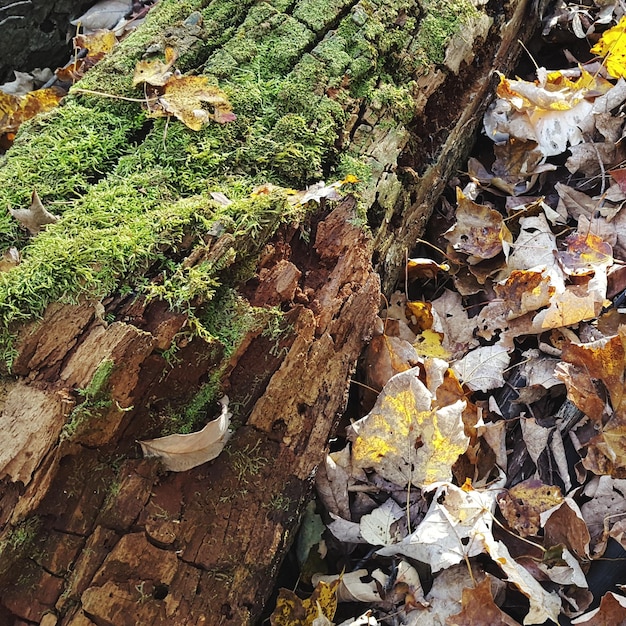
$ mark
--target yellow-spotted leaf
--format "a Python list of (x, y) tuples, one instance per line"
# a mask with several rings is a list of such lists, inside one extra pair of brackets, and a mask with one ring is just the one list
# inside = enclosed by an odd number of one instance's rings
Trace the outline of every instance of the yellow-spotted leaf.
[(334, 616), (337, 606), (337, 590), (342, 578), (338, 578), (330, 583), (319, 581), (311, 596), (307, 599), (303, 600), (292, 591), (288, 589), (280, 588), (276, 606), (270, 618), (270, 626), (313, 626), (319, 622), (321, 616), (330, 621)]
[(384, 478), (403, 487), (410, 482), (417, 486), (423, 486), (439, 481), (450, 480), (452, 473), (451, 468), (459, 456), (467, 450), (469, 440), (464, 431), (462, 415), (466, 402), (458, 400), (447, 406), (438, 406), (434, 389), (432, 394), (419, 378), (420, 368), (412, 368), (391, 378), (380, 394), (371, 412), (351, 426), (349, 436), (352, 441), (352, 464), (353, 468), (372, 469)]

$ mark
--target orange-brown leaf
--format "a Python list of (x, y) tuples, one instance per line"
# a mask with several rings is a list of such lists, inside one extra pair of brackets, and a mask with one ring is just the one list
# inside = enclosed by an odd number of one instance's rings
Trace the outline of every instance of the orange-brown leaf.
[(15, 133), (23, 122), (41, 113), (56, 107), (60, 100), (66, 95), (64, 91), (55, 87), (32, 91), (22, 96), (16, 96), (0, 91), (0, 134), (9, 133)]
[(446, 621), (447, 626), (520, 626), (518, 622), (502, 611), (495, 603), (491, 589), (491, 579), (487, 577), (474, 588), (464, 588), (462, 594), (462, 609), (459, 613), (449, 616)]

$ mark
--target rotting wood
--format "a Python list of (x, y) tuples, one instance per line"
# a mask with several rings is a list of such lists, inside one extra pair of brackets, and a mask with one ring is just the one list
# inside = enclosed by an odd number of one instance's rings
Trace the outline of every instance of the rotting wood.
[[(14, 424), (13, 451), (1, 468), (0, 515), (7, 567), (0, 566), (0, 622), (24, 621), (61, 626), (148, 624), (247, 624), (259, 617), (281, 561), (292, 541), (318, 465), (345, 401), (349, 380), (378, 310), (380, 278), (387, 292), (396, 281), (406, 252), (421, 233), (436, 200), (470, 144), (487, 98), (492, 69), (510, 70), (517, 54), (516, 37), (525, 37), (526, 1), (480, 9), (486, 18), (468, 49), (455, 40), (462, 61), (453, 55), (416, 80), (414, 116), (403, 125), (384, 107), (371, 107), (366, 98), (346, 100), (346, 121), (336, 148), (364, 158), (373, 174), (362, 195), (373, 240), (359, 227), (353, 198), (348, 197), (330, 212), (325, 206), (304, 225), (284, 224), (269, 239), (245, 244), (257, 259), (253, 277), (235, 284), (240, 296), (257, 308), (281, 306), (290, 329), (272, 338), (257, 327), (241, 338), (233, 354), (225, 354), (225, 346), (196, 337), (179, 345), (175, 360), (168, 363), (163, 354), (189, 322), (185, 314), (172, 311), (162, 302), (113, 294), (101, 304), (86, 300), (77, 305), (50, 304), (42, 320), (22, 327), (12, 377), (3, 379), (3, 416)], [(238, 429), (223, 454), (210, 463), (181, 474), (161, 472), (157, 461), (140, 459), (135, 440), (154, 434), (155, 415), (186, 400), (221, 367), (223, 389), (237, 407)], [(360, 3), (347, 3), (318, 26), (303, 17), (308, 0), (302, 0), (292, 12), (317, 33), (304, 54), (315, 54), (340, 20), (357, 13)], [(238, 243), (231, 233), (206, 237), (204, 247), (180, 248), (190, 267), (208, 258), (217, 263)], [(95, 392), (90, 409), (75, 390), (88, 390), (98, 370), (109, 361), (115, 365), (105, 383), (106, 399)], [(401, 51), (388, 51), (390, 66)], [(107, 71), (120, 71), (113, 59)], [(44, 429), (48, 440), (36, 435)]]

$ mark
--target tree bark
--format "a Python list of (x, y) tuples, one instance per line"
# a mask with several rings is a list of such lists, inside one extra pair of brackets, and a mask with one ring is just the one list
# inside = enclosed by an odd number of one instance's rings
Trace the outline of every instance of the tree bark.
[[(371, 334), (382, 290), (388, 293), (397, 282), (406, 254), (421, 235), (435, 203), (472, 144), (492, 86), (492, 70), (511, 71), (519, 52), (517, 38), (526, 39), (534, 26), (525, 1), (493, 2), (472, 12), (472, 27), (447, 38), (447, 52), (429, 66), (406, 77), (405, 51), (390, 47), (376, 51), (397, 83), (413, 79), (411, 112), (400, 119), (392, 106), (363, 96), (338, 99), (344, 108), (332, 159), (346, 153), (367, 163), (372, 176), (360, 193), (371, 234), (360, 224), (357, 199), (349, 194), (337, 203), (324, 203), (301, 224), (287, 223), (262, 231), (254, 243), (237, 241), (237, 233), (204, 232), (200, 245), (181, 244), (167, 254), (190, 267), (208, 260), (226, 268), (222, 277), (241, 301), (259, 310), (281, 309), (285, 317), (279, 332), (254, 324), (229, 348), (224, 342), (187, 333), (190, 317), (160, 302), (114, 290), (102, 299), (83, 297), (78, 304), (50, 303), (41, 320), (18, 325), (17, 353), (10, 374), (2, 377), (0, 469), (0, 623), (75, 626), (186, 624), (251, 624), (258, 618), (270, 593), (281, 561), (292, 542), (318, 466), (346, 403), (349, 383), (359, 355)], [(218, 459), (183, 473), (165, 472), (156, 459), (141, 459), (136, 440), (159, 435), (162, 415), (186, 404), (210, 380), (217, 379), (234, 408), (236, 431)], [(258, 26), (257, 45), (273, 41), (282, 20), (297, 20), (312, 35), (292, 68), (308, 55), (329, 65), (338, 61), (324, 52), (345, 19), (359, 26), (368, 19), (368, 3), (321, 3), (334, 9), (318, 20), (303, 10), (318, 3), (302, 0)], [(412, 28), (412, 41), (418, 42), (426, 19), (418, 3), (407, 1), (398, 9), (375, 8), (385, 29)], [(93, 82), (115, 81), (129, 46), (94, 70)], [(253, 272), (237, 272), (227, 260), (230, 249), (249, 248)], [(245, 29), (245, 11), (224, 39), (232, 43)], [(344, 88), (337, 80), (319, 89), (333, 97)], [(113, 365), (101, 388), (93, 385), (106, 363)], [(176, 2), (163, 1), (154, 11), (175, 11)], [(231, 320), (239, 314), (237, 307), (223, 312)], [(167, 351), (175, 341), (178, 348), (173, 360)], [(110, 158), (100, 168), (114, 170)]]

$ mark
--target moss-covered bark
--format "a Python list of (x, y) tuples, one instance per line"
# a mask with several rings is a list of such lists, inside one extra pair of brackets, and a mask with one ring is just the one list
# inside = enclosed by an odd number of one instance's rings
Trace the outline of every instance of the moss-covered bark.
[[(0, 618), (69, 625), (99, 624), (248, 623), (258, 616), (285, 548), (289, 545), (316, 469), (345, 398), (347, 383), (378, 307), (379, 274), (386, 289), (394, 283), (405, 253), (419, 235), (442, 188), (470, 143), (488, 93), (491, 68), (506, 70), (513, 62), (526, 2), (475, 6), (466, 0), (356, 0), (188, 1), (161, 0), (143, 26), (86, 76), (60, 108), (25, 125), (0, 166), (0, 204), (25, 208), (34, 187), (48, 209), (62, 218), (35, 238), (28, 238), (8, 214), (0, 216), (0, 248), (20, 247), (23, 263), (0, 275), (0, 337), (5, 372), (1, 405), (7, 445), (0, 455), (0, 549), (4, 558), (20, 564), (22, 575), (16, 580), (10, 567), (0, 569)], [(132, 88), (133, 68), (148, 48), (162, 52), (167, 44), (178, 50), (180, 72), (203, 74), (227, 94), (238, 119), (192, 132), (176, 120), (148, 119), (139, 103), (101, 95), (138, 99), (142, 91)], [(139, 460), (136, 439), (196, 428), (208, 419), (220, 392), (229, 393), (237, 432), (218, 460), (183, 474), (163, 474), (153, 460)], [(352, 173), (360, 182), (341, 187), (347, 196), (331, 214), (326, 204), (293, 205), (288, 194), (318, 180), (340, 180)]]

